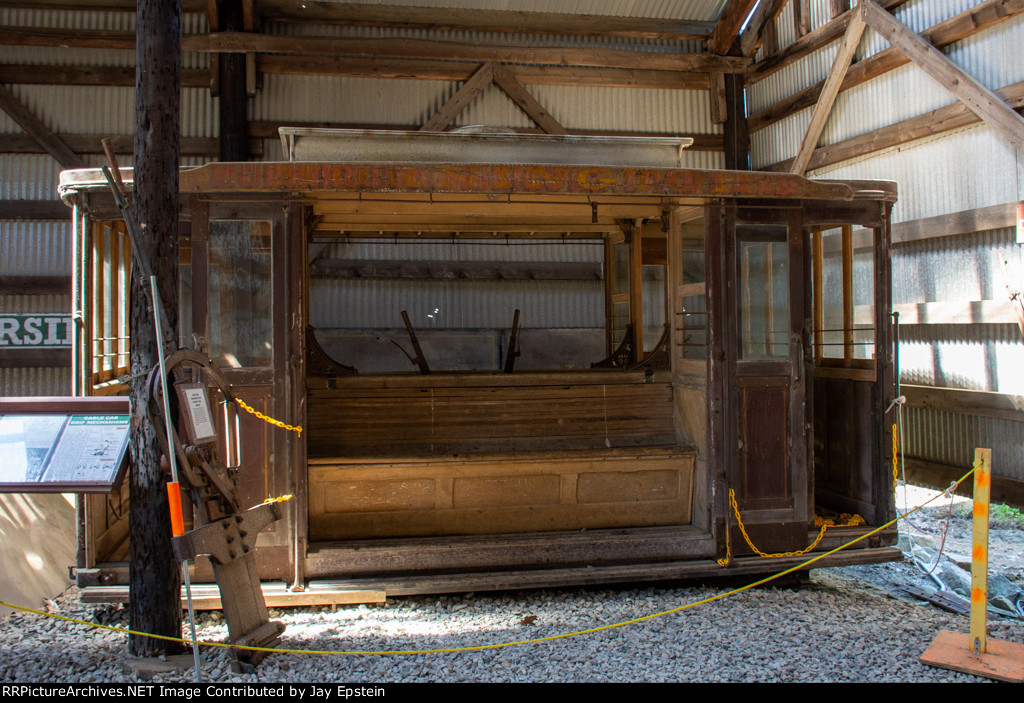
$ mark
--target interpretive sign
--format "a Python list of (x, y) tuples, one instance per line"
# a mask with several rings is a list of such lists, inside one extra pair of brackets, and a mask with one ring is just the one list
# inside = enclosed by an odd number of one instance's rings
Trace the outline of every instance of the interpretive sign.
[[(130, 425), (128, 412), (88, 413), (89, 404), (75, 403), (62, 412), (58, 402), (40, 406), (41, 412), (23, 412), (24, 408), (5, 402), (0, 405), (0, 492), (110, 492), (120, 481), (127, 466), (127, 448)], [(127, 409), (127, 403), (117, 403), (107, 400), (104, 404), (114, 410)], [(81, 401), (86, 399), (67, 399), (73, 401)], [(5, 412), (8, 408), (16, 412)]]

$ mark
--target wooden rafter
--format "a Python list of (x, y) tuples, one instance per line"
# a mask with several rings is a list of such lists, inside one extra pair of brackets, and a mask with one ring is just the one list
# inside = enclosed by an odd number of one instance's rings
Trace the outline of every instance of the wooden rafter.
[[(516, 45), (448, 42), (416, 39), (382, 39), (315, 37), (298, 37), (240, 32), (221, 32), (207, 35), (191, 35), (183, 38), (183, 49), (189, 51), (227, 53), (250, 52), (315, 55), (414, 58), (486, 62), (523, 63), (562, 66), (584, 66), (679, 71), (696, 71), (745, 72), (751, 62), (748, 58), (691, 53), (654, 53), (612, 49), (569, 48), (557, 47), (553, 48)], [(78, 40), (65, 34), (68, 41)]]
[(59, 162), (64, 169), (83, 168), (85, 165), (79, 156), (66, 145), (50, 130), (48, 126), (4, 86), (0, 84), (0, 108), (5, 112), (27, 132), (30, 137)]
[[(963, 102), (955, 103), (878, 129), (818, 148), (814, 152), (807, 166), (807, 170), (814, 170), (889, 148), (900, 146), (915, 140), (958, 129), (980, 122), (981, 118), (969, 110)], [(1024, 107), (1024, 81), (997, 90), (997, 94), (1006, 100), (1009, 107), (1017, 109)], [(794, 161), (790, 159), (762, 168), (768, 171), (790, 171)]]
[(443, 131), (459, 113), (463, 110), (490, 85), (494, 83), (504, 92), (547, 134), (568, 134), (567, 130), (529, 93), (510, 70), (497, 64), (487, 62), (478, 68), (474, 73), (446, 103), (421, 127), (419, 131)]
[[(257, 57), (257, 67), (262, 74), (339, 75), (360, 77), (456, 81), (466, 81), (479, 66), (480, 62), (416, 59), (363, 58), (264, 54)], [(516, 65), (514, 70), (517, 80), (524, 84), (622, 87), (682, 90), (707, 90), (709, 82), (709, 73), (667, 71), (639, 69)]]
[(793, 11), (794, 29), (797, 37), (801, 37), (810, 33), (811, 27), (810, 5), (809, 0), (792, 0)]
[(493, 65), (489, 62), (483, 64), (434, 115), (423, 124), (419, 131), (443, 131), (455, 117), (491, 84), (493, 79)]
[[(195, 34), (182, 37), (183, 51), (222, 53), (271, 53), (301, 55), (377, 57), (471, 61), (479, 63), (490, 61), (560, 66), (581, 66), (673, 71), (744, 73), (752, 63), (748, 58), (719, 56), (697, 53), (651, 53), (617, 49), (551, 48), (516, 45), (467, 43), (404, 39), (370, 39), (323, 37), (301, 37), (261, 34), (250, 32), (219, 32), (211, 34)], [(118, 30), (77, 30), (0, 25), (0, 44), (6, 45), (135, 50), (135, 32)]]
[(803, 176), (842, 84), (865, 27), (865, 22), (858, 13), (851, 20), (843, 37), (818, 101), (812, 113), (811, 119), (790, 172)]
[[(815, 29), (811, 32), (791, 43), (774, 55), (768, 56), (751, 66), (746, 76), (747, 84), (753, 84), (836, 40), (843, 35), (854, 10), (848, 11)], [(887, 8), (894, 8), (910, 0), (882, 0), (881, 5)]]
[[(1024, 12), (1024, 0), (986, 0), (980, 4), (931, 27), (924, 33), (936, 48), (941, 48), (982, 31), (1008, 18)], [(824, 84), (822, 81), (748, 116), (748, 128), (752, 133), (815, 104)], [(908, 63), (910, 60), (895, 48), (888, 48), (866, 59), (859, 61), (852, 66), (843, 82), (841, 90), (846, 90)], [(889, 4), (898, 4), (889, 0)], [(848, 16), (843, 20), (848, 22)]]
[(623, 17), (560, 13), (400, 6), (347, 3), (300, 3), (293, 0), (260, 0), (256, 9), (261, 16), (273, 20), (319, 22), (351, 25), (484, 32), (557, 34), (686, 40), (704, 40), (711, 34), (713, 23), (688, 20)]
[[(130, 155), (133, 151), (134, 136), (130, 135), (93, 134), (68, 134), (62, 133), (55, 136), (76, 154), (103, 154), (101, 139), (107, 138), (111, 140), (116, 153)], [(0, 153), (47, 153), (44, 147), (27, 134), (0, 134)], [(219, 140), (215, 137), (181, 137), (181, 155), (186, 156), (216, 156), (219, 151)], [(262, 155), (262, 138), (255, 138), (251, 138), (249, 145), (250, 155), (254, 157)], [(271, 138), (276, 137), (276, 130), (274, 134), (263, 138)]]
[(549, 134), (568, 134), (567, 130), (530, 94), (509, 69), (499, 65), (493, 65), (493, 81), (545, 132)]
[(752, 56), (761, 43), (763, 34), (767, 26), (776, 19), (789, 0), (762, 0), (755, 9), (754, 14), (747, 26), (740, 35), (741, 47), (741, 55), (746, 56)]
[(861, 0), (865, 22), (914, 63), (964, 103), (986, 123), (1016, 147), (1024, 146), (1024, 118), (1005, 105), (1002, 99), (963, 70), (937, 49), (871, 0)]
[(729, 0), (722, 12), (709, 40), (709, 51), (714, 54), (724, 55), (728, 52), (739, 33), (744, 22), (758, 0)]

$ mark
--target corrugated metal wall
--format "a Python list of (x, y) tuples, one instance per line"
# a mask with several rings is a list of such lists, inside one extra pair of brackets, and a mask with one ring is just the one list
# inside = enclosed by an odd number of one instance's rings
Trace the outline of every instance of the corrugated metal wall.
[[(521, 327), (535, 329), (604, 328), (604, 285), (602, 281), (436, 280), (315, 279), (311, 282), (310, 323), (318, 329), (381, 329), (402, 327), (401, 310), (408, 311), (415, 327), (443, 329), (480, 329), (509, 327), (514, 309), (521, 309)], [(512, 242), (508, 244), (470, 240), (421, 242), (382, 240), (360, 240), (351, 243), (341, 242), (332, 245), (323, 256), (338, 259), (454, 262), (465, 261), (537, 262), (602, 262), (603, 242), (532, 243)]]
[[(894, 180), (899, 184), (899, 201), (892, 212), (895, 223), (1024, 200), (1023, 156), (990, 128), (979, 124), (823, 168), (808, 174), (818, 178)], [(914, 384), (1024, 395), (1024, 340), (1015, 324), (941, 325), (901, 325), (901, 380)], [(1006, 296), (997, 252), (1005, 254), (1019, 286), (1024, 282), (1024, 258), (1011, 228), (895, 245), (892, 268), (894, 304), (994, 300)], [(969, 466), (976, 446), (992, 447), (998, 474), (1024, 480), (1024, 423), (965, 414), (911, 408), (907, 410), (907, 454), (942, 464)], [(818, 145), (832, 144), (957, 102), (955, 98), (911, 63), (839, 94)], [(996, 89), (1024, 79), (1024, 16), (1019, 15), (943, 49), (950, 59), (989, 88)], [(825, 78), (837, 50), (838, 40), (747, 88), (748, 111), (753, 114)], [(810, 118), (810, 108), (751, 134), (752, 162), (757, 169), (795, 156)], [(918, 33), (978, 4), (975, 0), (913, 0), (896, 9), (894, 15)], [(859, 60), (888, 48), (888, 43), (868, 28), (854, 60)], [(789, 7), (777, 20), (781, 47), (796, 39)], [(812, 0), (813, 28), (828, 20), (827, 0)]]
[[(513, 308), (522, 308), (524, 327), (603, 327), (603, 291), (601, 282), (557, 282), (525, 285), (521, 282), (428, 283), (413, 303), (398, 300), (395, 281), (360, 282), (335, 280), (316, 282), (313, 323), (333, 327), (371, 326), (381, 319), (396, 319), (401, 307), (439, 307), (449, 314), (436, 318), (442, 325), (506, 327)], [(415, 126), (423, 123), (459, 89), (459, 82), (265, 74), (257, 95), (250, 100), (250, 119), (280, 122), (329, 122)], [(707, 91), (530, 85), (526, 88), (568, 129), (721, 134), (721, 126), (711, 123)], [(134, 130), (134, 87), (14, 85), (10, 90), (57, 134), (132, 134)], [(427, 38), (471, 43), (516, 42), (526, 45), (693, 52), (702, 50), (700, 43), (639, 39), (522, 35), (361, 28), (324, 25), (309, 27), (295, 23), (267, 23), (260, 31), (284, 35)], [(0, 222), (0, 276), (71, 276), (70, 214), (65, 221)], [(727, 0), (684, 0), (529, 0), (487, 3), (493, 9), (715, 20)], [(42, 154), (0, 154), (0, 200), (54, 200), (60, 167), (52, 157)], [(25, 10), (0, 8), (0, 25), (92, 30), (134, 31), (134, 13), (41, 9)], [(12, 46), (0, 46), (0, 62), (12, 64), (131, 67), (135, 62), (134, 51)], [(453, 121), (453, 126), (483, 124), (518, 128), (534, 127), (532, 121), (501, 91), (493, 85)], [(68, 369), (0, 369), (0, 394), (66, 393), (70, 382)], [(218, 101), (207, 88), (182, 89), (182, 134), (187, 137), (218, 137)], [(600, 261), (600, 247), (572, 243), (564, 248), (544, 246), (533, 252), (524, 247), (506, 253), (510, 260)], [(698, 168), (720, 168), (725, 164), (722, 152), (687, 152), (685, 164)], [(360, 319), (339, 319), (333, 311), (336, 299), (365, 298), (366, 305), (346, 306), (364, 313)], [(38, 301), (4, 297), (0, 309), (11, 312), (38, 312)], [(203, 33), (208, 29), (204, 12), (184, 14), (184, 34)], [(210, 68), (210, 56), (193, 52), (183, 55), (184, 68)], [(460, 242), (458, 258), (489, 257), (494, 251), (485, 244), (479, 250)], [(278, 139), (267, 139), (262, 160), (283, 159)], [(19, 134), (24, 130), (0, 111), (0, 134)], [(419, 255), (445, 261), (444, 246)], [(94, 167), (104, 162), (99, 154), (85, 154), (82, 160)], [(445, 5), (473, 7), (481, 3), (453, 0)], [(185, 157), (182, 165), (200, 165), (204, 158)], [(65, 296), (56, 304), (69, 313), (70, 303)], [(428, 5), (433, 3), (402, 0), (395, 4)], [(131, 166), (131, 157), (121, 156), (122, 165)]]

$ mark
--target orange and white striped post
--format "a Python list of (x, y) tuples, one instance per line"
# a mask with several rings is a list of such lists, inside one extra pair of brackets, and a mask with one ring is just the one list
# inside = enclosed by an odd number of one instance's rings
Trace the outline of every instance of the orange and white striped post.
[(975, 448), (972, 557), (971, 580), (970, 649), (974, 654), (986, 654), (987, 606), (987, 586), (989, 519), (989, 509), (991, 486), (991, 449)]
[(969, 634), (941, 630), (920, 658), (921, 663), (1001, 680), (1020, 683), (1024, 681), (1024, 645), (997, 640), (987, 640), (987, 586), (989, 507), (991, 488), (991, 450), (979, 448), (975, 450), (972, 567), (972, 579)]

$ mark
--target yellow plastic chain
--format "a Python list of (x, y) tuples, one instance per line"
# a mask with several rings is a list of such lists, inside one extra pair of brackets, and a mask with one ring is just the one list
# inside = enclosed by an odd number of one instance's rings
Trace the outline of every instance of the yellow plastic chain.
[(302, 426), (293, 426), (270, 417), (254, 409), (240, 399), (234, 398), (241, 408), (251, 414), (268, 423), (297, 433), (301, 436)]
[[(847, 527), (865, 524), (864, 518), (859, 515), (846, 513), (840, 514), (840, 520), (844, 520), (846, 524), (838, 525), (834, 520), (815, 516), (814, 525), (821, 528), (818, 536), (809, 546), (802, 550), (769, 554), (762, 551), (755, 546), (747, 533), (740, 514), (733, 489), (729, 489), (729, 501), (736, 518), (737, 524), (747, 544), (755, 553), (764, 558), (777, 558), (803, 555), (814, 549), (823, 538), (827, 529), (831, 527), (840, 526)], [(727, 566), (731, 557), (731, 550), (729, 544), (728, 529), (726, 535), (727, 555), (722, 559), (717, 560), (718, 564), (723, 567)]]

